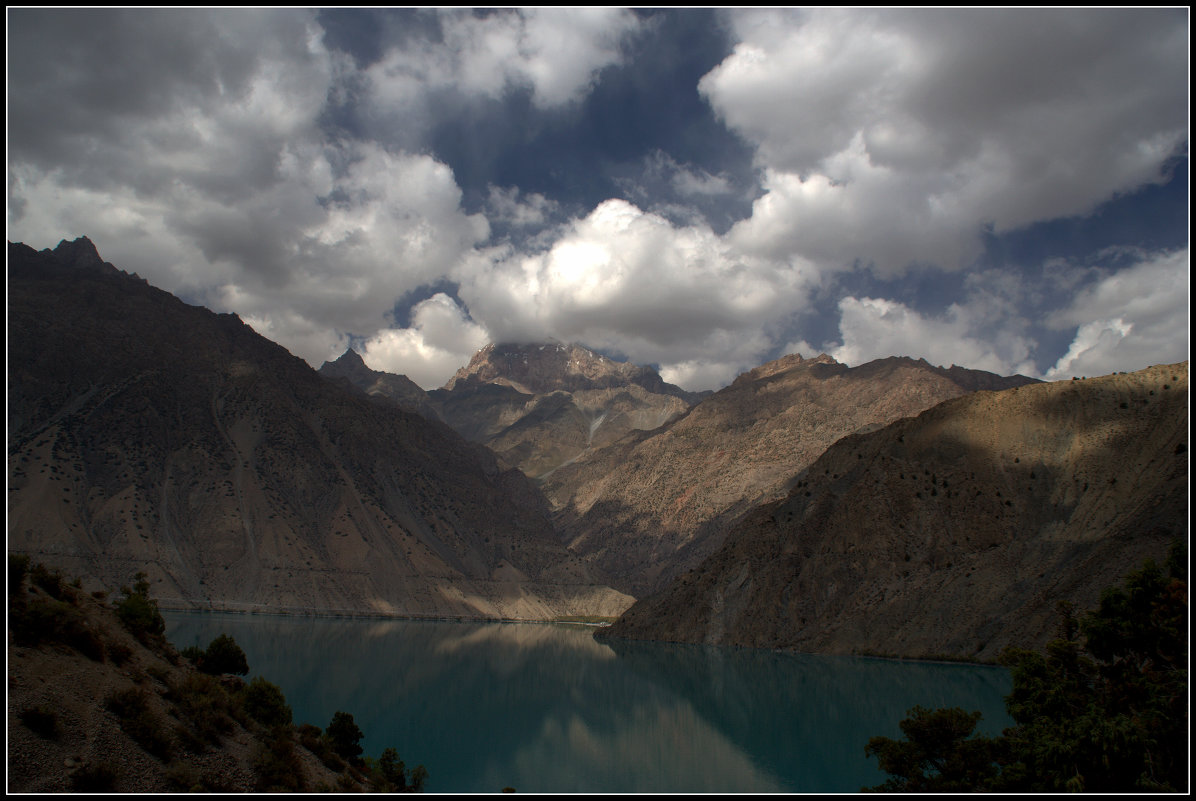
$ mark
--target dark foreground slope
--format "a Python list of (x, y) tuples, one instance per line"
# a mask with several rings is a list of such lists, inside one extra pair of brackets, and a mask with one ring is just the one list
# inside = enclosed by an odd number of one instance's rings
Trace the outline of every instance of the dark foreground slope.
[(437, 424), (325, 379), (236, 318), (187, 304), (101, 261), (90, 242), (84, 239), (39, 253), (21, 244), (9, 244), (9, 547), (65, 570), (116, 587), (144, 569), (163, 605), (524, 619), (583, 614), (615, 615), (631, 600), (598, 583), (555, 537), (543, 499), (521, 473), (500, 470), (491, 454)]
[(27, 577), (21, 568), (25, 560), (9, 558), (7, 692), (8, 697), (6, 789), (16, 793), (107, 792), (121, 793), (290, 791), (379, 789), (365, 773), (330, 754), (313, 725), (298, 731), (281, 693), (264, 703), (261, 678), (250, 685), (233, 676), (218, 677), (201, 674), (159, 635), (142, 631), (139, 639), (121, 624), (110, 603), (64, 582), (60, 576), (35, 564)]
[(1053, 634), (1055, 602), (1068, 599), (1082, 608), (1094, 607), (1101, 591), (1149, 557), (1162, 562), (1173, 539), (1186, 537), (1188, 514), (1188, 364), (1155, 366), (1136, 373), (978, 393), (950, 401), (875, 432), (842, 439), (800, 476), (786, 499), (761, 507), (738, 525), (718, 552), (658, 596), (635, 604), (604, 636), (796, 649), (803, 651), (992, 659), (1007, 645), (1040, 646)]

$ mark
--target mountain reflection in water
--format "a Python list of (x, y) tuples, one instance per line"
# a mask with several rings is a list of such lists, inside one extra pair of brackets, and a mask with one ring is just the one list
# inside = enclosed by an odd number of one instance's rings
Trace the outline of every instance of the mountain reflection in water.
[(900, 736), (898, 723), (912, 706), (956, 706), (983, 711), (982, 730), (995, 734), (1009, 723), (1001, 700), (1011, 685), (1004, 669), (632, 642), (596, 643), (587, 627), (546, 624), (477, 624), (169, 612), (167, 635), (176, 646), (206, 645), (220, 632), (231, 634), (246, 652), (252, 675), (262, 675), (282, 687), (298, 721), (326, 726), (336, 710), (350, 711), (364, 733), (364, 753), (375, 756), (391, 745), (410, 766), (425, 764), (431, 792), (494, 792), (510, 785), (522, 792), (682, 792), (853, 791), (885, 779), (863, 750), (869, 736)]

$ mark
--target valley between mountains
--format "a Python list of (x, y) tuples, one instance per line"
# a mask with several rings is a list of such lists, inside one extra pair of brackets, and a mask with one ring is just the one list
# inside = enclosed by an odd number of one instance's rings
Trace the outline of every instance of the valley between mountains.
[(569, 343), (491, 344), (441, 388), (427, 393), (406, 378), (373, 370), (352, 350), (316, 371), (235, 318), (187, 304), (104, 261), (85, 237), (42, 252), (9, 243), (9, 549), (113, 589), (144, 569), (164, 607), (515, 620), (624, 616), (604, 636), (850, 653), (990, 659), (1006, 644), (1041, 645), (1052, 633), (1051, 614), (1058, 599), (1090, 607), (1102, 588), (1187, 534), (1188, 363), (1152, 366), (1139, 372), (1049, 384), (897, 356), (849, 368), (826, 356), (791, 355), (748, 371), (718, 393), (691, 393), (664, 382), (657, 373)]

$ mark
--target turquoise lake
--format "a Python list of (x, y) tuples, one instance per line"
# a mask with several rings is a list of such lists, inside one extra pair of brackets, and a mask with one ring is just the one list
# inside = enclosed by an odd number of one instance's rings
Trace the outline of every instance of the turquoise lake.
[(1002, 700), (1012, 687), (1008, 672), (1000, 668), (779, 653), (697, 646), (594, 641), (590, 627), (549, 624), (484, 624), (169, 612), (167, 636), (177, 647), (205, 646), (220, 633), (231, 634), (247, 653), (251, 676), (262, 675), (283, 689), (297, 721), (326, 727), (337, 710), (350, 712), (365, 735), (362, 745), (370, 757), (393, 745), (410, 768), (422, 763), (428, 770), (428, 792), (495, 792), (510, 786), (521, 792), (853, 792), (887, 778), (863, 752), (870, 736), (900, 737), (898, 723), (912, 706), (956, 707), (983, 712), (981, 730), (994, 735), (1010, 724)]

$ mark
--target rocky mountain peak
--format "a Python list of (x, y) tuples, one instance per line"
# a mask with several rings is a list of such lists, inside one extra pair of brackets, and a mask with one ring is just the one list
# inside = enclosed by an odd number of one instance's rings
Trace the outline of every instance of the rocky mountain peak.
[(87, 236), (81, 236), (73, 241), (61, 240), (52, 253), (60, 262), (76, 268), (85, 269), (106, 269), (114, 270), (115, 268), (105, 263), (100, 256), (94, 243)]
[(325, 361), (320, 368), (321, 372), (327, 374), (342, 375), (359, 374), (363, 372), (372, 372), (359, 354), (350, 347), (341, 356), (332, 361)]
[(732, 386), (742, 385), (770, 377), (800, 366), (824, 365), (835, 365), (839, 364), (834, 358), (825, 353), (820, 354), (812, 359), (807, 359), (798, 353), (786, 355), (741, 374), (733, 381)]
[(450, 391), (460, 382), (490, 383), (508, 386), (528, 394), (545, 394), (557, 391), (573, 392), (636, 385), (657, 393), (684, 396), (689, 394), (665, 382), (653, 368), (616, 361), (576, 343), (547, 342), (543, 343), (510, 343), (490, 344), (475, 354), (468, 366), (461, 368), (443, 388)]
[(430, 404), (427, 394), (417, 385), (405, 376), (372, 370), (364, 361), (359, 353), (350, 348), (334, 361), (325, 361), (319, 369), (319, 374), (331, 380), (343, 379), (367, 395), (384, 398), (409, 411), (414, 412), (430, 420), (439, 420), (440, 416)]

